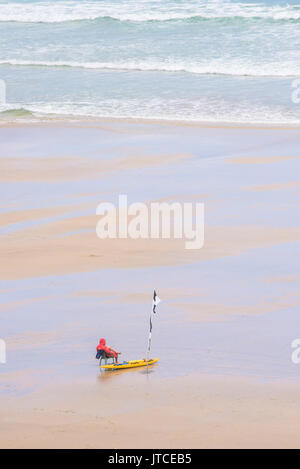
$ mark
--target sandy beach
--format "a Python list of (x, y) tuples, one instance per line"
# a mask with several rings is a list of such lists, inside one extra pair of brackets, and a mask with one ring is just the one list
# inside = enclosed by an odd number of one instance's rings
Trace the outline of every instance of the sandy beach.
[[(300, 387), (300, 54), (300, 2), (296, 0), (72, 0), (1, 0), (0, 7), (0, 449), (110, 449), (97, 452), (99, 465), (113, 463), (105, 456), (111, 452), (154, 455), (169, 457), (172, 448), (187, 457), (183, 463), (202, 463), (203, 452), (196, 449), (300, 449), (299, 396)], [(106, 353), (120, 362), (106, 365)], [(153, 460), (144, 458), (142, 468)]]
[[(148, 122), (104, 122), (7, 125), (0, 127), (0, 245), (1, 337), (7, 343), (7, 363), (0, 365), (0, 448), (235, 448), (299, 448), (297, 398), (300, 383), (298, 367), (291, 360), (291, 342), (298, 337), (300, 297), (299, 292), (300, 229), (299, 218), (299, 131), (295, 128), (208, 127)], [(205, 239), (203, 249), (186, 250), (182, 239), (99, 239), (96, 235), (96, 207), (101, 202), (117, 203), (119, 194), (128, 194), (128, 201), (149, 204), (153, 201), (202, 202), (205, 207)], [(105, 337), (122, 352), (125, 359), (144, 358), (148, 331), (148, 316), (154, 287), (163, 301), (155, 320), (152, 353), (160, 359), (148, 375), (139, 370), (100, 373), (94, 356), (99, 337)]]
[(182, 378), (153, 381), (147, 381), (144, 375), (130, 371), (125, 376), (117, 373), (112, 377), (99, 377), (87, 385), (76, 381), (64, 386), (50, 386), (47, 391), (34, 393), (30, 396), (19, 398), (17, 407), (14, 399), (7, 399), (6, 408), (1, 411), (1, 447), (10, 448), (137, 448), (204, 448), (299, 448), (299, 410), (298, 401), (299, 385), (283, 383), (267, 383), (244, 378), (217, 376), (190, 376)]

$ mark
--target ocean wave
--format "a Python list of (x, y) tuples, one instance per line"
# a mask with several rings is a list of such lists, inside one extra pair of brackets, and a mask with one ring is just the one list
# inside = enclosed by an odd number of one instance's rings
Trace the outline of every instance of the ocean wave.
[(31, 117), (35, 114), (33, 112), (23, 107), (21, 107), (17, 106), (17, 107), (10, 109), (6, 109), (2, 111), (0, 109), (0, 118), (4, 119), (7, 118), (8, 120), (22, 118), (27, 117)]
[(130, 2), (105, 2), (97, 3), (90, 1), (64, 1), (55, 3), (51, 2), (17, 3), (1, 3), (0, 16), (0, 22), (43, 23), (56, 23), (85, 20), (108, 19), (136, 22), (188, 20), (239, 18), (255, 19), (259, 18), (276, 20), (300, 20), (300, 8), (292, 5), (280, 6), (267, 6), (256, 3), (247, 4), (241, 3), (231, 3), (219, 1), (209, 3), (204, 0), (196, 3), (190, 2), (183, 3), (179, 6), (173, 1), (155, 4), (146, 1), (138, 3)]
[(135, 99), (121, 101), (111, 100), (98, 101), (96, 105), (92, 103), (62, 102), (43, 102), (24, 104), (17, 103), (9, 105), (9, 109), (0, 110), (0, 120), (4, 122), (8, 121), (35, 122), (49, 120), (85, 121), (91, 119), (95, 120), (100, 119), (153, 120), (181, 122), (248, 124), (254, 125), (259, 124), (300, 125), (300, 118), (298, 114), (278, 106), (271, 106), (255, 105), (249, 102), (241, 102), (235, 104), (225, 101), (201, 99), (191, 105), (179, 99), (169, 100), (157, 99), (140, 101)]
[(164, 61), (136, 61), (132, 60), (117, 62), (89, 62), (67, 61), (30, 61), (14, 59), (8, 59), (4, 60), (0, 60), (0, 66), (4, 65), (26, 67), (34, 67), (77, 68), (105, 70), (120, 71), (168, 72), (178, 72), (202, 75), (216, 75), (237, 76), (260, 77), (294, 77), (300, 75), (300, 67), (293, 62), (284, 64), (272, 63), (263, 65), (259, 64), (227, 63), (223, 63), (216, 61), (212, 61), (208, 64), (194, 63), (195, 64)]

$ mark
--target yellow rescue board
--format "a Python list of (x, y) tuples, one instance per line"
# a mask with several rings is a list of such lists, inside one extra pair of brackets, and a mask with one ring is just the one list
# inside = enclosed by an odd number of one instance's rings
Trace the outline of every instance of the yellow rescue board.
[(159, 358), (154, 358), (156, 359), (151, 359), (147, 361), (146, 359), (130, 361), (121, 363), (119, 364), (101, 365), (100, 367), (101, 369), (112, 370), (117, 370), (121, 369), (139, 367), (144, 366), (151, 365), (157, 362)]

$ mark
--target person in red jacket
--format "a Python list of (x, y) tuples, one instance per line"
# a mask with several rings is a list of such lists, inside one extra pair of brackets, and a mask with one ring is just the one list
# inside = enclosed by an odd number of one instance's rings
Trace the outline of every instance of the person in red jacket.
[(121, 354), (110, 347), (106, 345), (106, 340), (103, 338), (101, 338), (97, 347), (97, 351), (98, 353), (101, 349), (102, 350), (106, 353), (107, 357), (114, 357), (116, 361), (117, 364), (118, 362), (118, 354)]

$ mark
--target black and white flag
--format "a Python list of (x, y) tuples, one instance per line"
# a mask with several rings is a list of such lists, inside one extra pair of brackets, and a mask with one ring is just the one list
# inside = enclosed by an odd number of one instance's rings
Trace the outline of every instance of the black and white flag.
[(159, 297), (157, 295), (155, 290), (154, 289), (153, 300), (152, 305), (152, 309), (153, 313), (156, 313), (156, 307), (160, 302), (161, 301)]

